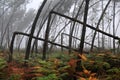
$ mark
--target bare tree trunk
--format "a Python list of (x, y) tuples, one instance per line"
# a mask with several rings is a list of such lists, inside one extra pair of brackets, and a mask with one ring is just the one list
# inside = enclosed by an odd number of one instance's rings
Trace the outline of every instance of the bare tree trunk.
[(84, 21), (83, 25), (82, 32), (81, 40), (79, 50), (79, 51), (81, 55), (83, 51), (85, 38), (86, 28), (87, 19), (89, 6), (89, 1), (91, 0), (86, 0), (85, 10), (84, 15)]
[[(104, 35), (102, 33), (102, 47), (104, 50)], [(102, 24), (102, 31), (104, 31), (104, 19), (103, 17)], [(103, 0), (102, 1), (102, 12), (103, 10)]]
[[(43, 18), (40, 23), (39, 29), (37, 33), (36, 37), (38, 37), (46, 21), (48, 17), (49, 16), (45, 17), (46, 15), (47, 12), (48, 14), (47, 10), (48, 11), (47, 9), (45, 13), (43, 16)], [(36, 43), (38, 43), (38, 40), (35, 39), (33, 42), (31, 53), (35, 52), (33, 51), (36, 50), (35, 53), (38, 52), (37, 49), (34, 49), (37, 48), (37, 45)], [(49, 9), (51, 2), (47, 8)], [(44, 20), (44, 18), (45, 18), (45, 19)], [(35, 47), (35, 46), (36, 46), (36, 47)]]
[[(69, 22), (65, 24), (63, 28), (60, 30), (56, 36), (52, 41), (53, 42), (57, 39), (60, 34), (67, 26), (68, 25), (73, 21), (69, 21)], [(63, 44), (63, 36), (61, 34), (61, 41), (62, 43), (60, 44)], [(50, 52), (53, 46), (52, 44), (49, 50)]]
[[(76, 37), (73, 36), (71, 37), (77, 40), (81, 41), (82, 40)], [(63, 33), (61, 35), (63, 38), (63, 35), (70, 36), (69, 34)], [(91, 46), (91, 44), (87, 42), (84, 41), (84, 43)], [(98, 47), (94, 45), (93, 47), (98, 48)], [(62, 39), (62, 41), (63, 41), (63, 40)]]
[[(13, 17), (16, 10), (17, 9), (14, 9), (12, 15), (11, 15), (7, 24), (5, 27), (5, 31), (3, 33), (1, 37), (2, 41), (1, 39), (1, 45), (4, 41), (4, 39), (5, 35), (9, 29), (11, 21), (11, 20)], [(8, 33), (7, 35), (9, 35)]]
[[(38, 40), (45, 41), (46, 42), (57, 46), (63, 47), (67, 49), (69, 49), (69, 47), (68, 46), (64, 46), (57, 43), (54, 43), (52, 41), (46, 41), (46, 39), (40, 38), (34, 36), (31, 36), (30, 34), (27, 34), (22, 32), (15, 32), (13, 33), (12, 40), (11, 40), (11, 44), (10, 44), (10, 54), (9, 54), (9, 62), (11, 62), (13, 58), (13, 47), (14, 47), (14, 40), (15, 40), (16, 35), (20, 34), (19, 35), (28, 36), (28, 37), (31, 37)], [(75, 51), (79, 51), (75, 49), (71, 49)], [(48, 28), (47, 31), (48, 31)], [(44, 54), (45, 55), (45, 54)], [(46, 57), (46, 56), (45, 57)]]
[(35, 40), (33, 43), (31, 51), (31, 54), (33, 54), (33, 52), (38, 53), (38, 43), (37, 45), (38, 41), (39, 40)]
[[(2, 9), (3, 11), (2, 21), (1, 32), (1, 37), (0, 38), (1, 38), (0, 42), (1, 40), (0, 44), (0, 48), (4, 47), (2, 45), (2, 43), (3, 39), (2, 41), (3, 32), (4, 28), (3, 30), (4, 24), (4, 10), (5, 6), (4, 5)], [(4, 3), (2, 4), (5, 4), (5, 0)]]
[(100, 47), (100, 33), (98, 31), (98, 50)]
[[(109, 45), (110, 43), (109, 47), (111, 50), (111, 38), (109, 36)], [(111, 28), (109, 26), (109, 35), (111, 32)]]
[[(12, 54), (13, 54), (13, 45), (14, 45), (15, 36), (17, 34), (25, 35), (30, 37), (33, 38), (47, 42), (47, 43), (51, 43), (52, 44), (69, 49), (69, 47), (61, 45), (56, 43), (53, 43), (53, 42), (47, 40), (48, 39), (48, 34), (46, 35), (47, 36), (45, 39), (42, 39), (42, 38), (38, 38), (31, 35), (29, 34), (26, 34), (26, 33), (21, 33), (21, 32), (14, 32), (13, 37), (12, 36), (11, 45), (10, 45), (10, 55), (9, 55), (9, 60), (11, 61), (12, 60)], [(116, 36), (113, 36), (113, 35), (106, 33), (107, 32), (101, 31), (102, 30), (96, 29), (95, 27), (91, 26), (90, 25), (86, 24), (86, 27), (90, 28), (89, 28), (95, 30), (105, 35), (109, 36), (110, 37), (114, 38), (114, 39), (120, 40), (120, 38)], [(65, 15), (59, 13), (54, 11), (52, 11), (50, 14), (55, 14), (71, 20), (71, 21), (74, 21), (80, 23), (80, 24), (84, 24), (85, 23)], [(50, 27), (48, 26), (48, 29), (46, 29), (46, 33), (49, 32), (49, 29)], [(48, 22), (50, 22), (50, 17), (49, 17), (49, 21)], [(46, 45), (46, 43), (44, 43)], [(46, 46), (43, 46), (46, 47)], [(45, 40), (46, 39), (46, 41)], [(47, 39), (46, 38), (47, 38)], [(45, 49), (44, 49), (45, 50)], [(75, 51), (76, 51), (76, 50)]]
[(46, 55), (48, 47), (48, 42), (47, 42), (49, 37), (50, 27), (51, 14), (50, 12), (49, 15), (47, 26), (45, 34), (45, 40), (43, 46), (43, 54), (42, 59), (45, 60), (46, 59)]
[[(61, 33), (61, 45), (63, 45), (63, 35)], [(61, 47), (61, 51), (63, 52), (63, 47)]]
[[(38, 20), (42, 10), (47, 1), (48, 0), (44, 0), (38, 11), (33, 23), (32, 26), (30, 34), (32, 36), (34, 35), (34, 33), (36, 26)], [(31, 46), (32, 38), (33, 37), (29, 37), (29, 38), (26, 51), (25, 58), (26, 60), (29, 59), (30, 52)]]
[[(25, 36), (22, 36), (19, 42), (18, 47), (18, 52), (20, 50), (20, 46), (24, 37)], [(30, 25), (26, 30), (25, 33), (27, 33), (31, 27)]]
[[(93, 30), (97, 30), (96, 31), (101, 33), (112, 38), (119, 40), (120, 38), (118, 36), (114, 36), (101, 30), (97, 29), (94, 27), (90, 25), (86, 24), (87, 27)], [(52, 11), (51, 14), (55, 14), (63, 17), (71, 20), (79, 23), (83, 25), (84, 23), (80, 21), (70, 17), (59, 13), (54, 11)]]
[[(49, 15), (44, 20), (43, 22), (41, 21), (41, 25), (37, 33), (36, 37), (38, 37), (41, 31), (41, 30), (43, 27), (44, 24), (45, 24), (46, 21), (48, 19)], [(51, 9), (54, 10), (58, 6), (59, 7), (62, 6), (62, 5), (65, 0), (64, 0), (60, 3), (60, 1)], [(37, 42), (37, 40), (34, 40), (34, 42), (33, 42), (32, 50), (35, 45), (35, 43)], [(47, 13), (47, 11), (46, 12)], [(44, 15), (44, 16), (46, 16)], [(59, 4), (60, 4), (60, 5)], [(58, 5), (59, 5), (59, 6)], [(58, 9), (59, 10), (59, 9)], [(32, 51), (33, 52), (33, 51)]]
[(102, 13), (99, 20), (95, 31), (94, 34), (92, 41), (91, 49), (90, 49), (92, 52), (93, 48), (93, 47), (95, 39), (97, 32), (96, 30), (100, 29), (99, 28), (100, 23), (104, 16), (106, 10), (111, 1), (112, 0), (109, 0), (106, 6), (105, 7), (105, 8)]
[[(115, 1), (113, 1), (113, 36), (115, 36)], [(113, 39), (113, 52), (115, 55), (115, 39)]]
[(10, 30), (9, 29), (10, 25), (7, 29), (7, 34), (6, 38), (7, 42), (6, 41), (7, 45), (6, 46), (8, 49), (10, 44), (9, 43), (10, 39), (9, 34), (10, 36), (10, 31), (9, 33)]
[[(79, 53), (82, 54), (83, 52), (84, 44), (86, 31), (86, 26), (88, 13), (89, 5), (89, 1), (91, 0), (85, 0), (86, 3), (85, 8), (84, 14), (84, 18), (83, 22), (84, 20), (83, 25), (82, 32), (80, 45), (79, 48)], [(80, 69), (81, 61), (79, 61), (77, 62), (76, 71), (78, 71), (79, 73)], [(79, 58), (79, 57), (78, 56), (78, 58)]]
[[(76, 22), (74, 22), (72, 28), (70, 32), (69, 41), (69, 49), (70, 47), (69, 52), (70, 54), (71, 52), (72, 41), (72, 37), (75, 26)], [(79, 13), (81, 9), (84, 2), (84, 0), (83, 0), (80, 6), (76, 16), (75, 17), (76, 20), (79, 15)]]

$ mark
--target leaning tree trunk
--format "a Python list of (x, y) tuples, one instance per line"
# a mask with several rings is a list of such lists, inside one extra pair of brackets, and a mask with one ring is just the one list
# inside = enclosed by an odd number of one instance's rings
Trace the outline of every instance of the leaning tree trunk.
[[(25, 36), (22, 36), (19, 42), (17, 50), (20, 51), (20, 46), (24, 37)], [(26, 31), (25, 29), (25, 33), (27, 33), (31, 27), (30, 25), (27, 29)]]
[[(42, 20), (40, 24), (41, 24), (37, 33), (37, 35), (36, 35), (37, 38), (39, 36), (39, 33), (41, 32), (41, 30), (43, 28), (43, 26), (48, 18), (49, 17), (49, 14), (45, 17), (46, 14), (44, 14), (45, 19), (43, 21)], [(51, 9), (51, 11), (54, 10), (57, 6), (58, 8), (61, 7), (64, 1), (64, 0), (62, 2), (60, 1)], [(37, 42), (37, 40), (34, 40), (34, 42), (33, 41), (32, 52), (33, 52), (33, 48), (34, 48), (35, 44)], [(46, 10), (46, 13), (47, 13), (47, 10)], [(59, 10), (59, 9), (56, 9)], [(50, 5), (49, 6), (50, 7)], [(61, 3), (60, 3), (61, 2)], [(58, 5), (59, 5), (59, 6)]]
[[(17, 9), (14, 9), (12, 15), (11, 15), (7, 24), (5, 27), (5, 31), (3, 33), (1, 37), (1, 46), (4, 41), (4, 36), (5, 38), (6, 33), (8, 35), (10, 34), (8, 34), (7, 33), (9, 32), (9, 29), (8, 29), (10, 26), (10, 24), (12, 20), (11, 20), (13, 17), (16, 10)], [(8, 38), (7, 40), (9, 41)], [(7, 42), (6, 41), (6, 43), (7, 43)], [(7, 37), (8, 37), (8, 36), (7, 36)]]
[(102, 13), (99, 20), (95, 31), (94, 34), (92, 41), (91, 49), (90, 49), (92, 52), (93, 48), (93, 47), (95, 39), (97, 32), (96, 30), (100, 29), (99, 28), (100, 23), (104, 16), (105, 12), (106, 11), (109, 4), (110, 4), (111, 0), (109, 0), (106, 6), (105, 7), (105, 8)]
[[(113, 36), (115, 36), (115, 1), (113, 1)], [(113, 39), (113, 52), (115, 55), (115, 39)]]
[(85, 10), (84, 15), (84, 21), (83, 25), (82, 32), (81, 40), (79, 50), (80, 54), (82, 54), (84, 46), (85, 37), (86, 31), (86, 26), (88, 13), (89, 5), (89, 1), (91, 0), (86, 0)]
[(47, 27), (45, 33), (45, 40), (43, 46), (43, 54), (42, 59), (45, 60), (46, 59), (46, 55), (48, 47), (48, 41), (50, 29), (51, 16), (51, 12), (50, 11), (49, 16), (47, 24)]
[[(44, 0), (38, 11), (33, 23), (32, 26), (31, 30), (30, 35), (33, 36), (35, 31), (36, 25), (42, 10), (47, 1), (48, 0)], [(31, 47), (32, 37), (29, 37), (29, 38), (26, 51), (25, 58), (26, 60), (29, 59), (30, 51)]]
[[(82, 32), (81, 40), (79, 50), (80, 54), (82, 54), (84, 46), (85, 37), (86, 31), (86, 26), (88, 13), (89, 5), (89, 1), (91, 0), (85, 0), (86, 2), (84, 14), (84, 21), (83, 25)], [(79, 73), (80, 69), (81, 61), (79, 61), (77, 62), (76, 71), (78, 71)]]
[[(72, 28), (70, 32), (69, 41), (69, 53), (71, 53), (72, 40), (72, 37), (75, 26), (76, 22), (74, 22)], [(79, 13), (81, 9), (84, 2), (84, 0), (83, 0), (81, 4), (77, 13), (75, 17), (76, 20), (79, 15)]]

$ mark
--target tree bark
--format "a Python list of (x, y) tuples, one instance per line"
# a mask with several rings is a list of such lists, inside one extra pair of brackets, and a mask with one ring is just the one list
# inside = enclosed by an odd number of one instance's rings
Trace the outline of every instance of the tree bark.
[[(115, 36), (115, 1), (113, 1), (113, 36)], [(113, 52), (115, 55), (115, 39), (113, 39)]]
[[(113, 38), (119, 40), (120, 38), (118, 36), (114, 36), (101, 30), (97, 29), (94, 27), (90, 25), (86, 24), (86, 28), (87, 27), (93, 30), (97, 30), (96, 31), (101, 33), (105, 35)], [(59, 13), (54, 11), (52, 11), (51, 14), (55, 14), (66, 18), (79, 23), (82, 24), (84, 24), (84, 22), (82, 22), (73, 18), (70, 17)]]
[[(82, 40), (76, 37), (72, 36), (72, 38), (76, 39), (80, 41)], [(70, 36), (69, 34), (63, 33), (61, 35), (63, 38), (63, 35)], [(91, 44), (89, 43), (84, 41), (85, 44), (87, 44), (91, 46)], [(94, 45), (93, 47), (98, 48), (98, 47)], [(62, 41), (63, 41), (63, 40), (62, 39)]]
[(48, 47), (48, 42), (47, 42), (49, 37), (50, 27), (51, 17), (51, 13), (50, 11), (49, 16), (47, 26), (45, 34), (45, 40), (43, 46), (43, 54), (42, 59), (45, 60), (46, 59), (46, 55)]
[[(72, 37), (75, 26), (76, 22), (74, 20), (72, 28), (70, 32), (69, 41), (69, 53), (71, 53), (72, 40)], [(79, 13), (81, 9), (84, 2), (84, 0), (83, 0), (80, 6), (76, 16), (75, 17), (76, 20), (79, 15)]]
[[(105, 37), (102, 33), (102, 49), (104, 49), (104, 41)], [(102, 29), (104, 32), (104, 19), (103, 17), (102, 24)], [(102, 2), (102, 12), (103, 10), (103, 0)]]
[[(82, 54), (83, 52), (84, 44), (86, 31), (86, 26), (88, 13), (89, 5), (89, 1), (91, 0), (85, 0), (86, 2), (84, 14), (84, 20), (83, 24), (82, 33), (81, 40), (79, 48), (79, 53)], [(80, 70), (81, 65), (81, 61), (79, 61), (77, 63), (76, 70), (78, 73), (81, 69)], [(80, 57), (77, 58), (80, 59)]]
[[(42, 28), (43, 28), (43, 26), (48, 18), (49, 17), (49, 13), (46, 18), (45, 16), (46, 14), (44, 14), (45, 19), (43, 21), (42, 20), (40, 24), (41, 24), (36, 36), (37, 37), (38, 37), (40, 33)], [(55, 9), (57, 6), (59, 8), (61, 5), (62, 7), (62, 5), (64, 1), (64, 0), (63, 1), (59, 1), (52, 9), (51, 11)], [(33, 44), (32, 49), (34, 48), (35, 44), (37, 41), (38, 40), (34, 40)], [(46, 12), (47, 13), (47, 9)], [(61, 3), (60, 4), (60, 2), (61, 2)], [(50, 5), (49, 6), (50, 8)], [(60, 9), (58, 9), (58, 10), (59, 10)], [(33, 52), (33, 51), (32, 50), (32, 52)]]
[(111, 0), (109, 0), (106, 6), (105, 7), (105, 8), (102, 13), (99, 20), (95, 31), (94, 34), (92, 41), (91, 49), (90, 49), (92, 52), (93, 48), (93, 47), (95, 39), (97, 32), (96, 30), (100, 29), (99, 28), (100, 23), (104, 16), (105, 12), (106, 11), (109, 4), (110, 4)]
[[(15, 35), (19, 34), (27, 36), (33, 38), (43, 41), (45, 41), (45, 40), (44, 39), (35, 37), (32, 35), (20, 32), (14, 32), (11, 42), (10, 49), (10, 57), (9, 55), (10, 58), (8, 59), (12, 59), (13, 49), (14, 42), (15, 38)], [(120, 38), (116, 36), (114, 36), (105, 32), (95, 28), (96, 27), (91, 26), (87, 24), (86, 23), (86, 27), (90, 28), (99, 32), (105, 35), (115, 39), (120, 40)], [(52, 11), (51, 14), (55, 14), (66, 18), (71, 20), (72, 21), (79, 22), (77, 23), (83, 24), (84, 24), (84, 23), (80, 21), (75, 19), (62, 14)], [(54, 43), (50, 41), (48, 41), (46, 40), (46, 42), (48, 42), (54, 45), (55, 45), (66, 48), (67, 49), (69, 49), (69, 47), (65, 46), (55, 43)], [(75, 51), (77, 51), (76, 49)]]
[[(38, 11), (33, 23), (32, 26), (30, 34), (32, 36), (34, 35), (34, 33), (36, 26), (38, 20), (42, 10), (47, 1), (48, 0), (44, 0)], [(31, 46), (32, 38), (33, 37), (29, 37), (29, 38), (26, 51), (25, 58), (27, 61), (29, 58)]]
[(86, 0), (85, 10), (84, 15), (84, 21), (83, 25), (82, 32), (81, 40), (79, 50), (80, 54), (82, 54), (84, 46), (85, 37), (86, 31), (86, 26), (88, 13), (89, 5), (89, 1), (91, 0)]

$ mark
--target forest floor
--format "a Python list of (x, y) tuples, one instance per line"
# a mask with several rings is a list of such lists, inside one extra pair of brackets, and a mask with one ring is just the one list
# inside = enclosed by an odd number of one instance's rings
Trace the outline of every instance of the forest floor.
[[(95, 53), (85, 54), (81, 55), (75, 52), (69, 54), (66, 52), (60, 53), (62, 52), (57, 52), (49, 54), (49, 58), (48, 59), (43, 61), (40, 57), (39, 54), (33, 56), (28, 60), (26, 60), (25, 62), (23, 53), (19, 54), (17, 52), (14, 56), (14, 60), (12, 62), (8, 63), (7, 60), (6, 52), (1, 51), (0, 54), (0, 80), (75, 80), (76, 77), (76, 80), (120, 80), (120, 56), (118, 55), (114, 55), (111, 53)], [(78, 73), (76, 70), (77, 62), (80, 61), (81, 61), (80, 69), (81, 69)], [(78, 59), (78, 57), (80, 58), (82, 59)], [(26, 66), (25, 64), (26, 61)]]

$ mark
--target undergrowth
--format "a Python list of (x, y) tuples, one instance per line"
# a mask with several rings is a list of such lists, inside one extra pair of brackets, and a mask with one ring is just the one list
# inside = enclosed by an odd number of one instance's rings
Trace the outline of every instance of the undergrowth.
[[(48, 59), (43, 61), (40, 57), (32, 58), (26, 61), (28, 66), (26, 68), (24, 65), (24, 61), (25, 61), (20, 55), (20, 57), (15, 59), (13, 62), (9, 63), (7, 63), (5, 59), (1, 57), (0, 58), (0, 80), (120, 80), (119, 76), (120, 74), (120, 64), (119, 66), (120, 57), (118, 56), (113, 55), (109, 54), (85, 54), (81, 55), (77, 53), (68, 54), (64, 53), (58, 53), (54, 54), (52, 53)], [(81, 65), (80, 70), (82, 71), (76, 71), (77, 62), (80, 61), (81, 61)]]

